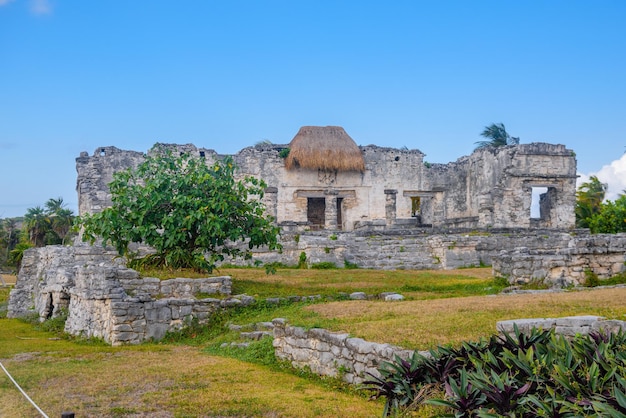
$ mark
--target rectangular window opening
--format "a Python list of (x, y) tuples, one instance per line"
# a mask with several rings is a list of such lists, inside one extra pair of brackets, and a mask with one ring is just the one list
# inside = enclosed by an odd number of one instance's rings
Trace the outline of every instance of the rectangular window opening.
[(531, 200), (530, 219), (546, 219), (549, 215), (549, 207), (546, 202), (548, 190), (548, 187), (532, 187)]

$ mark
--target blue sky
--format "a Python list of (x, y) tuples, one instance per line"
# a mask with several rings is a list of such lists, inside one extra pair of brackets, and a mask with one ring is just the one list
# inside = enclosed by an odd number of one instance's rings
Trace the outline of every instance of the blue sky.
[(255, 1), (0, 0), (0, 218), (22, 215), (28, 207), (44, 204), (47, 199), (61, 197), (76, 211), (75, 160), (82, 150), (91, 153), (102, 145), (146, 152), (154, 142), (191, 143), (228, 154), (266, 139), (276, 143), (288, 143), (302, 125), (341, 125), (358, 144), (416, 148), (425, 153), (427, 162), (445, 163), (471, 153), (483, 127), (498, 121), (523, 142), (561, 143), (576, 151), (581, 178), (600, 172), (614, 194), (626, 188), (626, 57), (626, 1), (564, 1), (366, 1)]

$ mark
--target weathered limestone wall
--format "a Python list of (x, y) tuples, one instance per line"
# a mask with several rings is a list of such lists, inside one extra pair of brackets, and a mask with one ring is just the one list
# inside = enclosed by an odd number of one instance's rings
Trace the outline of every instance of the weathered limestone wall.
[(493, 269), (494, 275), (508, 278), (511, 283), (524, 283), (535, 281), (558, 286), (579, 285), (584, 284), (586, 271), (594, 273), (601, 279), (606, 279), (618, 274), (626, 272), (626, 234), (599, 234), (586, 236), (570, 236), (567, 242), (556, 243), (546, 248), (539, 248), (530, 246), (508, 247), (503, 247), (503, 251), (493, 258)]
[[(254, 249), (254, 258), (266, 262), (279, 262), (289, 265), (297, 265), (301, 253), (305, 253), (309, 264), (321, 262), (331, 262), (340, 268), (346, 261), (362, 268), (385, 269), (449, 269), (492, 264), (494, 257), (499, 257), (502, 250), (512, 251), (521, 246), (541, 252), (554, 251), (555, 248), (569, 248), (573, 241), (584, 236), (550, 230), (493, 230), (489, 232), (470, 230), (399, 229), (376, 232), (366, 231), (344, 232), (322, 231), (302, 233), (284, 232), (281, 237), (283, 248), (282, 253), (268, 252), (263, 249)], [(251, 261), (231, 260), (227, 262), (242, 265), (251, 264)], [(576, 231), (582, 235), (586, 231)]]
[[(419, 226), (485, 228), (543, 228), (564, 229), (573, 228), (576, 184), (576, 161), (572, 151), (561, 145), (534, 143), (491, 149), (482, 149), (449, 164), (425, 164), (422, 151), (376, 147), (372, 145), (361, 147), (366, 168), (364, 172), (330, 172), (306, 169), (287, 170), (280, 153), (287, 145), (262, 144), (244, 149), (233, 156), (240, 177), (251, 175), (264, 179), (268, 186), (265, 202), (278, 223), (296, 225), (302, 231), (308, 227), (307, 210), (310, 198), (323, 199), (326, 209), (324, 229), (351, 231), (360, 228), (393, 228), (398, 225)], [(76, 159), (78, 176), (79, 214), (99, 211), (111, 204), (107, 185), (116, 171), (136, 166), (145, 158), (143, 153), (120, 150), (114, 147), (101, 147), (90, 157), (85, 151)], [(221, 157), (213, 151), (191, 145), (169, 145), (173, 150), (203, 156), (209, 164)], [(541, 202), (542, 214), (537, 218), (531, 218), (532, 187), (547, 187)]]
[(407, 350), (388, 344), (380, 344), (366, 341), (359, 338), (351, 338), (348, 334), (328, 331), (323, 329), (314, 328), (308, 330), (298, 327), (289, 326), (284, 319), (276, 319), (272, 322), (274, 326), (274, 341), (275, 355), (280, 359), (288, 361), (296, 368), (308, 367), (311, 371), (320, 375), (338, 377), (351, 384), (359, 384), (368, 378), (367, 372), (379, 377), (378, 368), (382, 362), (394, 362), (397, 356), (406, 360), (413, 354), (413, 350)]
[(8, 310), (8, 317), (18, 317), (34, 314), (43, 320), (61, 315), (65, 310), (67, 314), (65, 329), (69, 334), (100, 338), (114, 345), (126, 343), (136, 344), (151, 339), (159, 340), (169, 331), (177, 330), (194, 320), (205, 323), (213, 312), (224, 307), (245, 303), (239, 298), (229, 298), (232, 284), (230, 277), (217, 277), (194, 279), (174, 279), (161, 281), (155, 278), (140, 278), (136, 271), (125, 267), (120, 259), (115, 258), (115, 253), (96, 246), (79, 245), (74, 247), (50, 246), (26, 251), (15, 288), (11, 291)]
[(70, 289), (69, 313), (64, 330), (70, 334), (101, 338), (114, 345), (127, 343), (134, 344), (152, 339), (159, 340), (169, 331), (180, 330), (194, 319), (201, 323), (205, 323), (211, 314), (222, 307), (222, 300), (210, 298), (196, 299), (194, 290), (217, 295), (224, 291), (230, 294), (230, 278), (226, 277), (201, 279), (175, 279), (162, 282), (154, 278), (139, 279), (134, 271), (94, 265), (77, 268), (74, 287)]

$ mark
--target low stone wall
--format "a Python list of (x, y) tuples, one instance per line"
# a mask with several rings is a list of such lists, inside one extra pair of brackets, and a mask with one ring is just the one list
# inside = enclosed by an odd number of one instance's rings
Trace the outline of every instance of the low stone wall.
[(579, 237), (575, 236), (571, 237), (565, 245), (548, 248), (519, 247), (511, 250), (504, 250), (494, 257), (492, 263), (494, 275), (505, 277), (512, 283), (525, 283), (533, 281), (542, 282), (557, 287), (584, 284), (587, 272), (597, 275), (599, 279), (606, 279), (618, 274), (626, 272), (626, 234), (599, 234)]
[[(15, 288), (11, 291), (8, 312), (8, 317), (17, 317), (35, 314), (42, 320), (58, 316), (67, 311), (65, 330), (68, 334), (99, 338), (113, 345), (128, 343), (135, 344), (151, 339), (158, 340), (168, 332), (178, 330), (195, 320), (205, 323), (216, 310), (229, 306), (250, 303), (252, 298), (246, 297), (230, 297), (232, 281), (230, 277), (161, 280), (154, 278), (140, 278), (137, 272), (124, 266), (114, 253), (97, 247), (79, 245), (74, 247), (50, 246), (26, 251)], [(210, 295), (225, 297), (221, 299), (206, 297)]]
[[(518, 259), (527, 252), (533, 258), (553, 257), (554, 261), (546, 260), (546, 264), (577, 262), (570, 257), (576, 252), (585, 255), (584, 263), (597, 271), (600, 278), (615, 273), (620, 256), (626, 254), (626, 234), (608, 235), (590, 235), (588, 230), (565, 231), (534, 229), (450, 229), (412, 228), (386, 231), (356, 231), (352, 232), (330, 231), (300, 232), (285, 230), (281, 236), (282, 252), (271, 252), (264, 249), (254, 249), (254, 258), (268, 263), (279, 262), (288, 265), (297, 265), (303, 252), (309, 265), (322, 262), (330, 262), (341, 268), (347, 262), (362, 268), (381, 269), (422, 269), (445, 270), (482, 265), (497, 265), (497, 275), (509, 276), (511, 281), (525, 280), (528, 271), (541, 275), (544, 269), (540, 266), (530, 265), (528, 257), (515, 263), (515, 267), (507, 268), (512, 253), (519, 250)], [(252, 265), (253, 261), (228, 260), (227, 264)], [(574, 264), (571, 272), (577, 272)]]
[(496, 329), (500, 333), (514, 334), (514, 326), (517, 325), (519, 331), (523, 333), (529, 333), (532, 328), (544, 329), (545, 330), (554, 329), (555, 333), (569, 337), (580, 335), (588, 335), (591, 331), (610, 333), (615, 333), (621, 330), (626, 332), (626, 322), (617, 320), (606, 320), (604, 317), (588, 315), (586, 316), (575, 316), (555, 318), (538, 318), (520, 319), (501, 321), (497, 322)]
[[(380, 377), (378, 370), (382, 362), (396, 362), (396, 356), (405, 359), (411, 358), (414, 351), (387, 344), (369, 342), (359, 338), (351, 338), (347, 333), (335, 332), (316, 328), (308, 330), (287, 325), (285, 318), (273, 319), (275, 356), (288, 361), (296, 368), (309, 368), (312, 372), (324, 376), (340, 377), (345, 381), (352, 384), (359, 384), (368, 379), (367, 372)], [(570, 316), (572, 317), (517, 319), (497, 322), (496, 327), (498, 333), (514, 334), (514, 323), (522, 333), (529, 333), (532, 328), (554, 329), (555, 333), (569, 337), (588, 334), (593, 331), (613, 333), (626, 330), (626, 321), (608, 320), (598, 316)], [(420, 351), (420, 355), (429, 356), (429, 351)]]
[(413, 354), (414, 350), (407, 350), (388, 344), (380, 344), (366, 341), (359, 338), (350, 338), (348, 333), (333, 332), (316, 328), (305, 330), (304, 328), (289, 326), (285, 319), (274, 319), (273, 323), (274, 327), (274, 341), (275, 355), (280, 359), (289, 361), (294, 367), (301, 368), (308, 367), (311, 371), (320, 375), (338, 377), (351, 384), (358, 384), (368, 379), (367, 372), (379, 377), (378, 368), (382, 362), (394, 362), (397, 356), (406, 360)]

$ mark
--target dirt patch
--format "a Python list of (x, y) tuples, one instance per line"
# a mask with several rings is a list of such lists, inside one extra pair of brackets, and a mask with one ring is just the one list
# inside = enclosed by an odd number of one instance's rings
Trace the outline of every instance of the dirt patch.
[(0, 286), (2, 286), (4, 281), (5, 286), (6, 285), (15, 285), (17, 277), (18, 276), (6, 274), (2, 273), (1, 275), (0, 273), (0, 278), (3, 280), (0, 280)]

